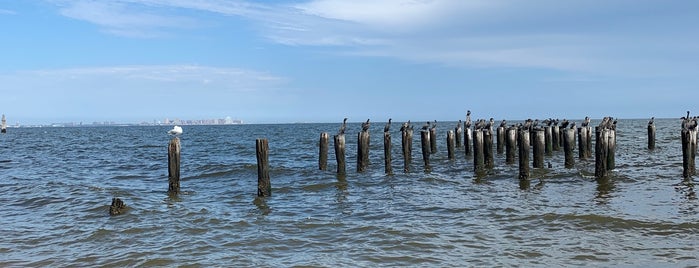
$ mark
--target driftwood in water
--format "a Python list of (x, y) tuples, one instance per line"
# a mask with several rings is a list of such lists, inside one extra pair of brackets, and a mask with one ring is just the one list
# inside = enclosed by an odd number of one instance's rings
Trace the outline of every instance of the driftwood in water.
[(334, 148), (337, 165), (337, 174), (342, 174), (343, 176), (346, 172), (345, 153), (345, 135), (341, 133), (339, 134), (334, 136)]
[(518, 176), (520, 180), (528, 180), (530, 176), (529, 165), (529, 157), (530, 145), (529, 140), (530, 136), (528, 128), (521, 128), (518, 134), (519, 160), (519, 176)]
[(126, 210), (126, 206), (124, 202), (121, 199), (117, 198), (113, 198), (109, 210), (109, 215), (114, 216), (122, 213)]
[(540, 128), (534, 129), (535, 134), (532, 136), (534, 137), (533, 144), (533, 168), (543, 168), (544, 166), (545, 141), (545, 133), (544, 129)]
[(506, 151), (506, 164), (513, 164), (514, 162), (515, 156), (517, 149), (517, 140), (516, 142), (517, 136), (517, 128), (513, 126), (512, 126), (507, 129), (506, 136), (506, 145), (505, 143)]
[(575, 129), (567, 128), (562, 129), (563, 137), (563, 143), (565, 160), (564, 163), (566, 168), (573, 168), (575, 163), (574, 156), (573, 152), (575, 147)]
[(258, 180), (257, 195), (260, 197), (266, 197), (271, 196), (271, 186), (269, 172), (269, 167), (268, 154), (269, 148), (267, 139), (257, 139), (256, 142), (257, 169), (258, 176)]
[(410, 172), (410, 165), (412, 158), (412, 142), (413, 130), (409, 123), (409, 122), (404, 124), (401, 128), (401, 138), (402, 138), (401, 142), (403, 159), (404, 167), (404, 172), (406, 173)]
[(451, 131), (451, 130), (447, 132), (447, 148), (448, 158), (449, 160), (453, 160), (454, 158), (456, 145), (455, 147), (455, 138), (454, 131)]
[(653, 150), (655, 149), (656, 129), (654, 122), (654, 117), (652, 117), (649, 122), (647, 127), (648, 137), (648, 148), (649, 150)]
[(421, 139), (421, 143), (422, 155), (424, 163), (424, 167), (426, 171), (430, 171), (430, 162), (429, 160), (431, 152), (430, 147), (430, 134), (429, 130), (422, 130), (420, 133)]
[(323, 171), (327, 170), (328, 151), (329, 147), (328, 143), (329, 141), (329, 135), (327, 132), (323, 132), (320, 134), (319, 145), (319, 170), (323, 170)]
[(168, 147), (168, 180), (169, 184), (168, 191), (169, 194), (178, 194), (180, 191), (180, 150), (181, 152), (180, 139), (177, 137), (173, 137), (170, 141)]

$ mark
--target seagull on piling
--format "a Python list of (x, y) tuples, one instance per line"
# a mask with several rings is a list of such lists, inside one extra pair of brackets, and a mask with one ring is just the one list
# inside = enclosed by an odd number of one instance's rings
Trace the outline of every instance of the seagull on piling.
[(182, 128), (179, 126), (176, 125), (172, 128), (174, 129), (169, 130), (168, 133), (169, 135), (178, 136), (182, 134), (183, 132)]

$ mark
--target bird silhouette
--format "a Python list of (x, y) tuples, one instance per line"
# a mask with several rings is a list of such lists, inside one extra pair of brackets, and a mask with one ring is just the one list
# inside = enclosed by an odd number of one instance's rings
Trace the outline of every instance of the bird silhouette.
[(345, 118), (344, 117), (343, 122), (338, 132), (338, 134), (344, 134), (346, 129), (346, 122), (348, 119), (349, 118)]
[(389, 118), (387, 123), (386, 124), (384, 128), (384, 132), (389, 132), (392, 119), (390, 118)]
[(362, 131), (368, 131), (368, 130), (370, 126), (370, 119), (367, 119), (367, 121), (363, 123), (362, 123), (361, 127), (362, 125)]

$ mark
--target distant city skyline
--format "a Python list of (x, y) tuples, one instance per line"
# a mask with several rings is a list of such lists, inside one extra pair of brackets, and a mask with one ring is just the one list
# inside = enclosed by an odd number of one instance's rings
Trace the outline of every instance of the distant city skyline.
[(308, 0), (249, 1), (241, 0), (116, 0), (94, 1), (39, 0), (35, 1), (3, 1), (0, 5), (0, 29), (4, 35), (0, 48), (0, 112), (7, 115), (8, 124), (49, 124), (55, 122), (136, 122), (178, 118), (217, 118), (226, 114), (253, 123), (340, 122), (346, 116), (352, 121), (423, 120), (453, 121), (465, 118), (466, 109), (474, 112), (473, 117), (518, 120), (528, 118), (574, 118), (614, 116), (620, 118), (676, 118), (687, 110), (699, 112), (696, 102), (699, 66), (699, 1), (547, 1), (386, 0), (382, 1)]

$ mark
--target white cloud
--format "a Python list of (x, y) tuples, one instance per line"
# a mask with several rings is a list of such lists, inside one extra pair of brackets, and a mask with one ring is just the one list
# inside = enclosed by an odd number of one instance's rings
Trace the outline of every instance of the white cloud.
[(15, 11), (11, 10), (4, 9), (0, 9), (0, 15), (15, 15), (16, 13)]

